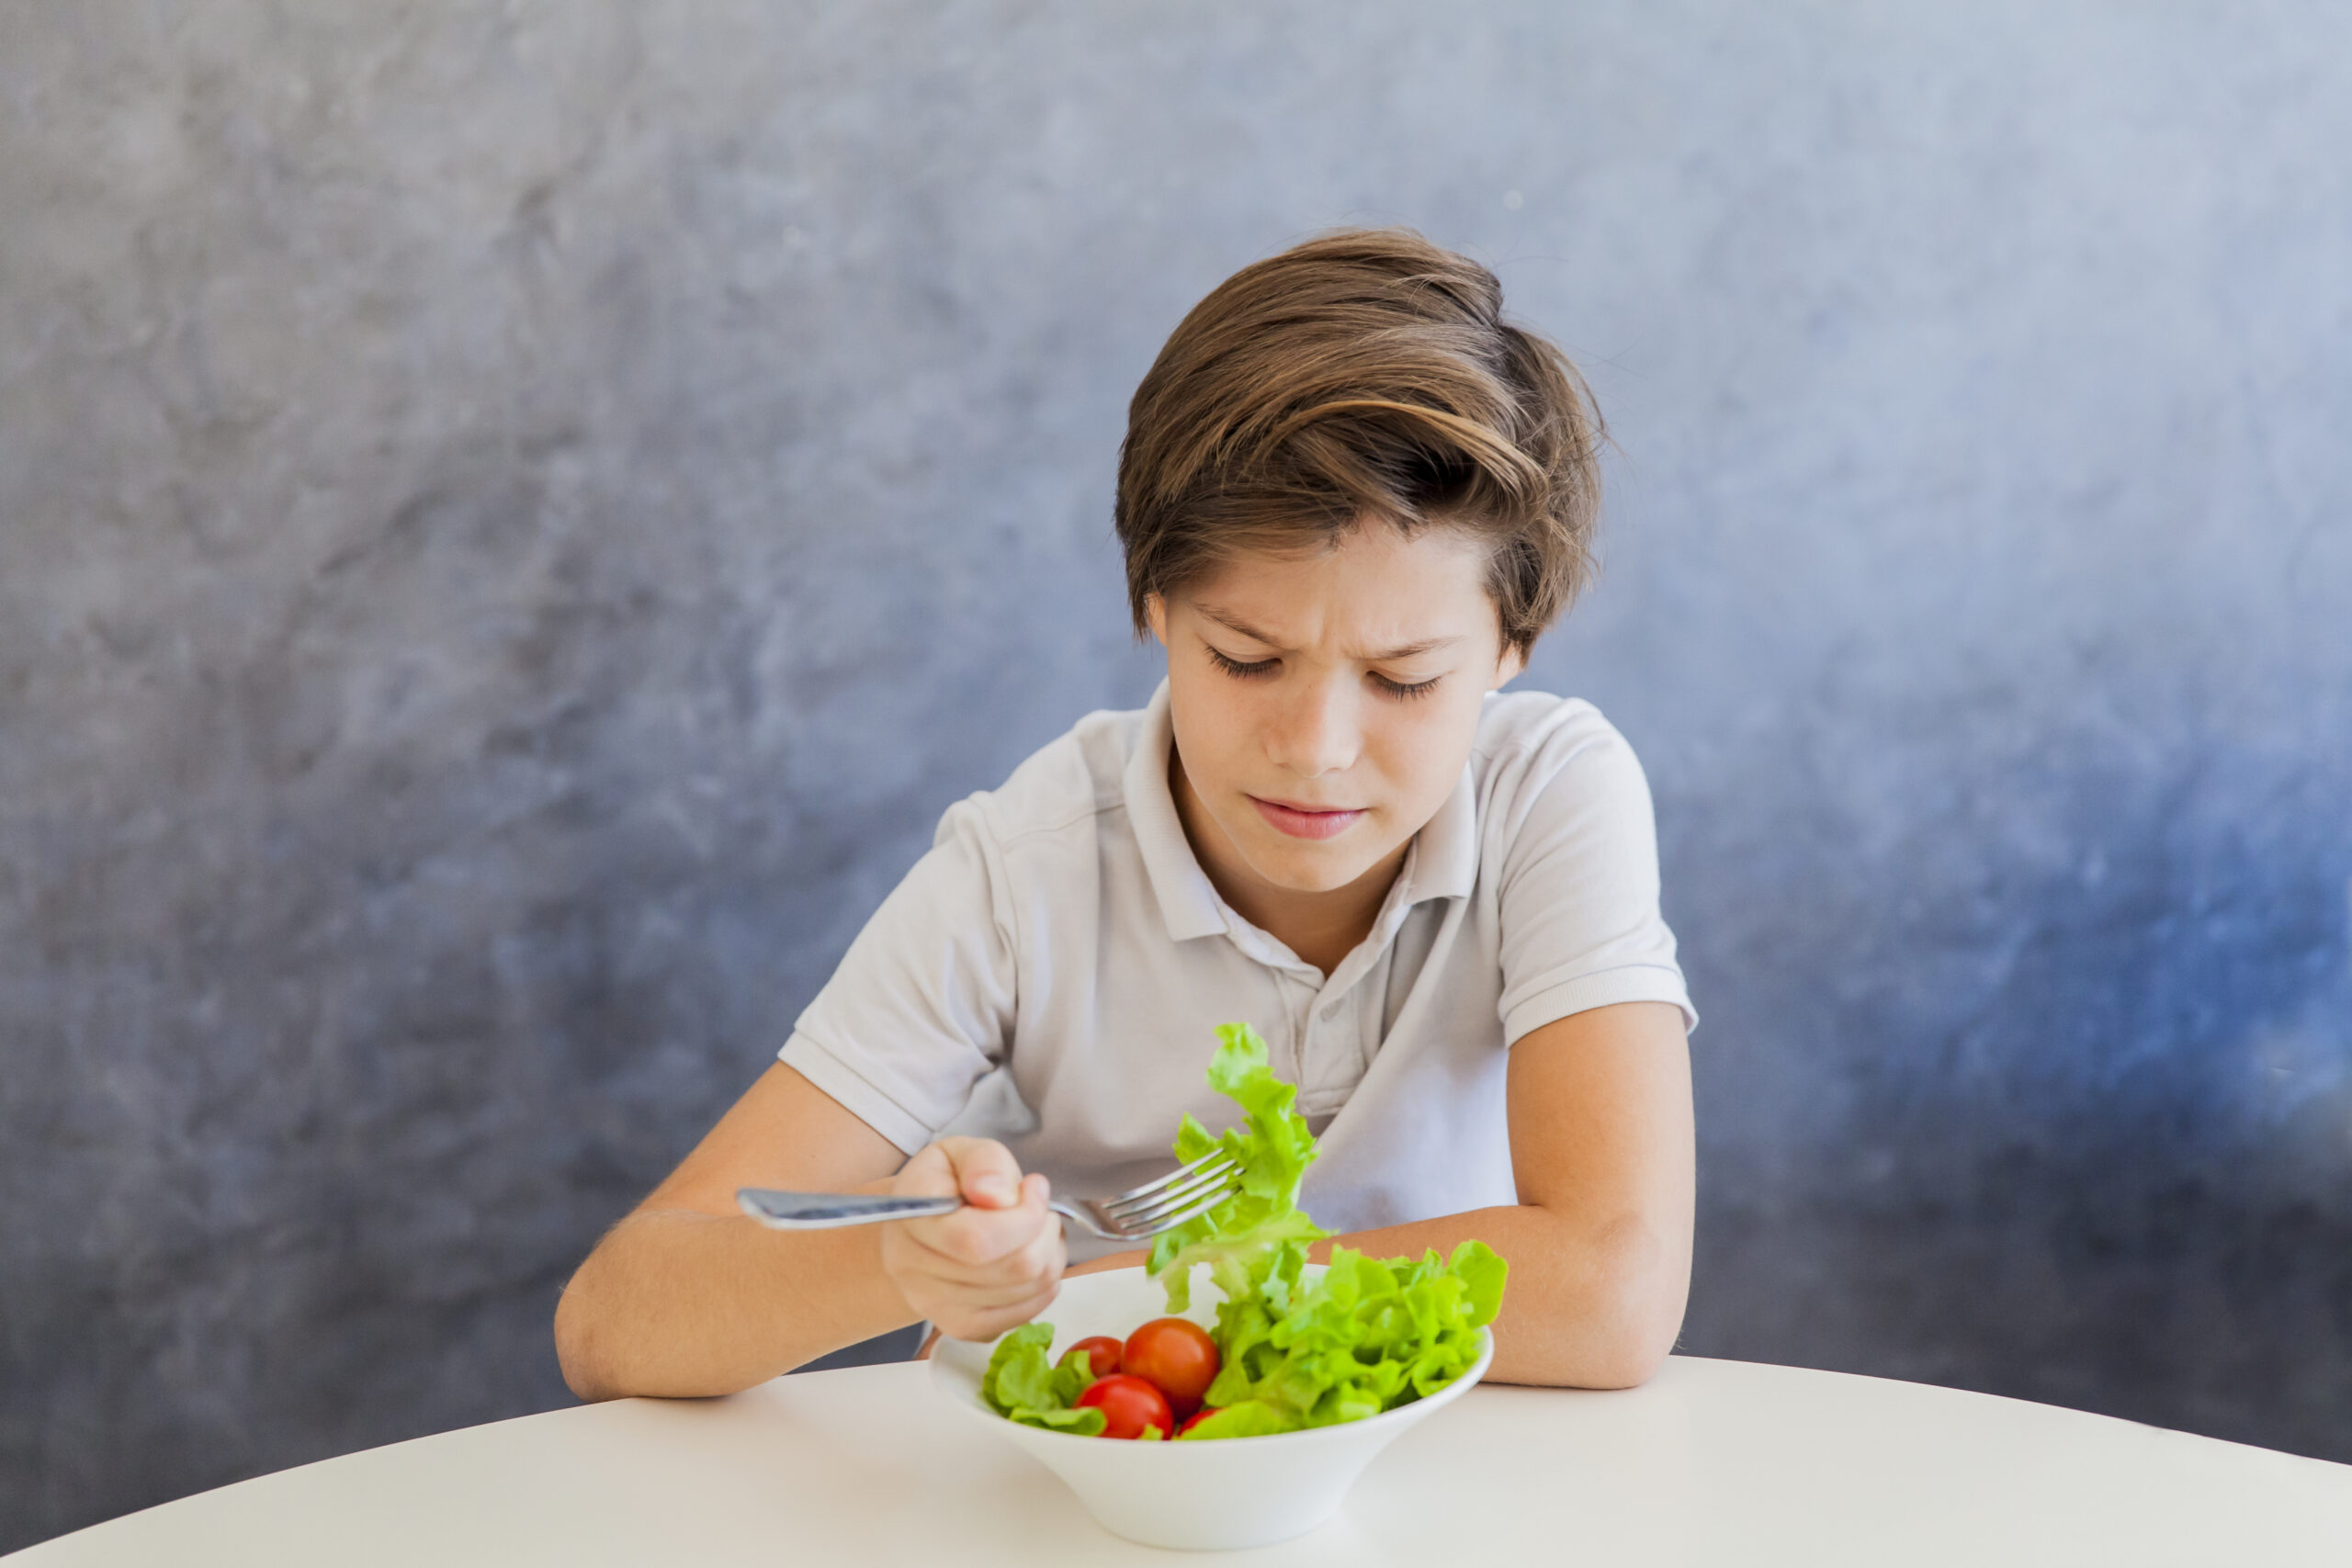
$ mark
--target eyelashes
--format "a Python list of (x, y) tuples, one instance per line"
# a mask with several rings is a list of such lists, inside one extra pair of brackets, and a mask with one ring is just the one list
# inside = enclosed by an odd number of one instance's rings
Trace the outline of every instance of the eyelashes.
[(1251, 662), (1243, 662), (1230, 658), (1213, 647), (1206, 649), (1214, 665), (1227, 675), (1245, 680), (1261, 678), (1272, 674), (1277, 668), (1278, 660), (1271, 659)]
[[(1249, 662), (1234, 660), (1212, 646), (1205, 649), (1214, 666), (1228, 676), (1242, 680), (1261, 679), (1272, 675), (1279, 669), (1279, 660), (1271, 658)], [(1385, 695), (1400, 700), (1408, 700), (1430, 694), (1443, 677), (1435, 677), (1417, 682), (1399, 682), (1375, 671), (1371, 678), (1375, 687)]]
[(1421, 682), (1408, 683), (1397, 682), (1374, 671), (1373, 678), (1374, 682), (1385, 694), (1395, 698), (1408, 700), (1426, 695), (1431, 693), (1439, 683), (1441, 677), (1434, 677)]

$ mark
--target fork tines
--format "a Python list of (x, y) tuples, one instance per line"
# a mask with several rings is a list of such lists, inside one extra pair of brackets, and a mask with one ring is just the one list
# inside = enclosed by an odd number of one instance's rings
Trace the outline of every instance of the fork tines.
[(1097, 1205), (1105, 1219), (1121, 1230), (1132, 1234), (1167, 1229), (1221, 1202), (1237, 1187), (1239, 1166), (1227, 1156), (1221, 1153), (1205, 1157), (1166, 1177)]

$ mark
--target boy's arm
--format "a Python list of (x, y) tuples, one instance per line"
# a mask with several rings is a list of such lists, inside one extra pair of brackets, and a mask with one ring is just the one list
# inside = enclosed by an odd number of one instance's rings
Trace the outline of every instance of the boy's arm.
[(1654, 1373), (1679, 1337), (1688, 1296), (1695, 1204), (1695, 1148), (1690, 1063), (1682, 1012), (1671, 1003), (1640, 1000), (1589, 1010), (1536, 1028), (1512, 1044), (1508, 1072), (1508, 1113), (1518, 1205), (1475, 1211), (1334, 1238), (1376, 1257), (1448, 1250), (1464, 1239), (1480, 1238), (1510, 1264), (1489, 1378), (1501, 1382), (1600, 1388), (1634, 1387)]
[[(1319, 1262), (1337, 1243), (1379, 1258), (1450, 1250), (1465, 1238), (1484, 1240), (1510, 1264), (1489, 1378), (1499, 1382), (1599, 1388), (1630, 1387), (1647, 1380), (1674, 1345), (1683, 1317), (1690, 1275), (1695, 1197), (1695, 1154), (1689, 1058), (1682, 1012), (1669, 1002), (1626, 1002), (1577, 1013), (1532, 1030), (1511, 1047), (1508, 1083), (1509, 1126), (1519, 1202), (1337, 1236), (1310, 1252)], [(1070, 1272), (1141, 1263), (1142, 1253), (1121, 1253)]]
[[(945, 1139), (907, 1160), (890, 1142), (786, 1065), (769, 1067), (669, 1179), (604, 1238), (573, 1277), (558, 1306), (554, 1330), (564, 1377), (587, 1400), (634, 1394), (692, 1396), (734, 1393), (823, 1354), (930, 1315), (959, 1333), (989, 1335), (1024, 1320), (1049, 1297), (1063, 1260), (1061, 1229), (1046, 1212), (1044, 1178), (1022, 1177), (1007, 1150), (985, 1140)], [(805, 1232), (772, 1232), (740, 1213), (733, 1193), (744, 1184), (802, 1190), (960, 1193), (973, 1206), (937, 1219)]]

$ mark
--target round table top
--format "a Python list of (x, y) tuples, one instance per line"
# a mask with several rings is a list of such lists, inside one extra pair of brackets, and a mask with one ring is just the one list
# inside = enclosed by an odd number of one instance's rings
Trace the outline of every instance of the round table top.
[[(1484, 1386), (1404, 1436), (1364, 1472), (1337, 1520), (1295, 1541), (1222, 1556), (1248, 1564), (1414, 1564), (1547, 1559), (1619, 1564), (2112, 1564), (2352, 1562), (2352, 1468), (2042, 1405), (1890, 1381), (1759, 1364), (1675, 1358), (1643, 1389), (1617, 1393)], [(832, 1563), (1014, 1564), (1167, 1562), (1171, 1556), (1103, 1533), (1056, 1478), (976, 1423), (950, 1416), (918, 1363), (799, 1374), (719, 1401), (621, 1401), (492, 1424), (330, 1460), (205, 1493), (85, 1529), (9, 1556), (10, 1568), (110, 1564), (363, 1564)]]

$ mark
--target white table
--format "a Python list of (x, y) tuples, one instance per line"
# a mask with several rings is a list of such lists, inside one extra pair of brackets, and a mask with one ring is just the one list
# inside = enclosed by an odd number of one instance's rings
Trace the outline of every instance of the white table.
[(2040, 1405), (1893, 1382), (1763, 1365), (1675, 1358), (1647, 1387), (1623, 1394), (1482, 1387), (1397, 1441), (1361, 1479), (1338, 1521), (1293, 1543), (1202, 1559), (1133, 1546), (1102, 1532), (1053, 1476), (940, 1405), (922, 1366), (905, 1364), (799, 1375), (718, 1402), (628, 1401), (497, 1423), (331, 1460), (200, 1495), (91, 1528), (7, 1557), (8, 1568), (140, 1564), (1060, 1564), (1227, 1561), (1255, 1564), (1544, 1562), (1646, 1564), (2094, 1565), (2352, 1563), (2352, 1468)]

